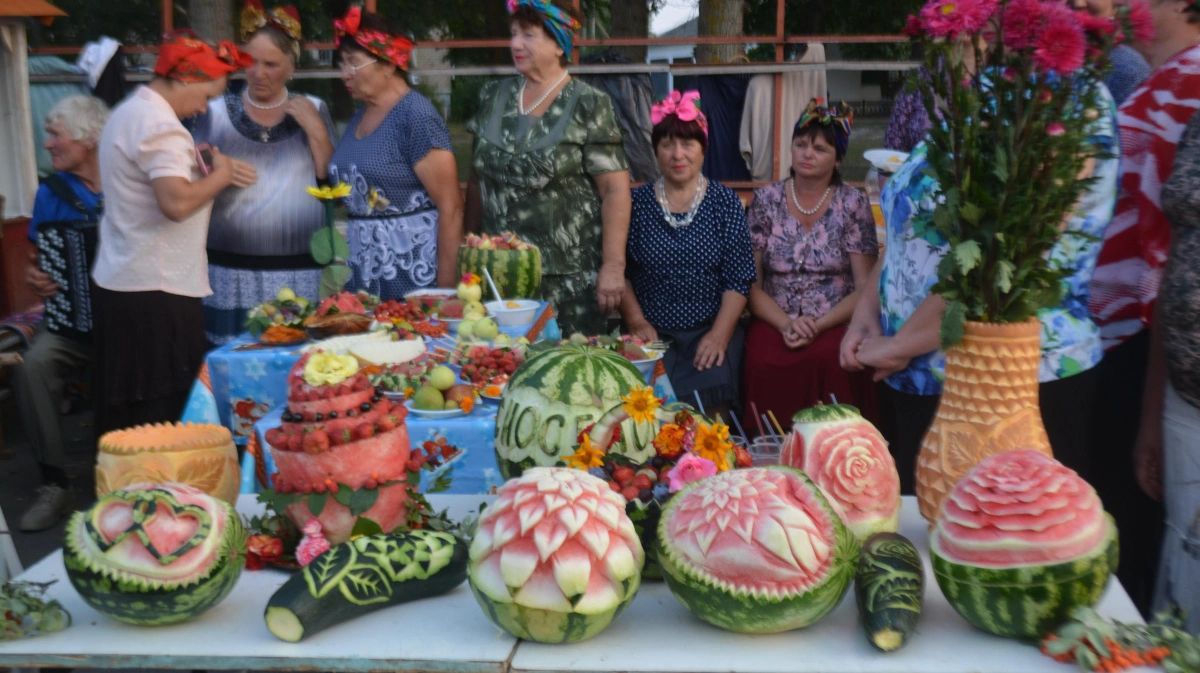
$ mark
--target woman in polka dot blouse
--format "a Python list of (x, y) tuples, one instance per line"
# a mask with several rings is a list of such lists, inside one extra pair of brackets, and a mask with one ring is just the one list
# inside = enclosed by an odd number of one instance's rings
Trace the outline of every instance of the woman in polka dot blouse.
[(707, 121), (699, 110), (696, 92), (674, 93), (652, 109), (652, 142), (662, 177), (632, 191), (632, 218), (627, 247), (627, 285), (621, 311), (631, 334), (649, 340), (669, 340), (672, 344), (663, 361), (678, 398), (690, 400), (698, 393), (707, 412), (721, 414), (739, 400), (743, 337), (739, 321), (756, 275), (744, 210), (735, 192), (700, 175), (707, 146)]
[[(816, 404), (836, 401), (858, 406), (869, 420), (875, 417), (875, 389), (869, 372), (847, 373), (838, 365), (840, 343), (861, 289), (868, 280), (878, 252), (874, 220), (866, 195), (841, 181), (838, 169), (848, 145), (854, 113), (843, 105), (832, 108), (820, 107), (815, 100), (793, 128), (790, 178), (758, 190), (747, 216), (760, 280), (750, 292), (750, 306), (754, 319), (746, 332), (745, 399), (747, 409), (753, 400), (760, 410), (772, 409), (779, 419), (789, 419), (796, 411)], [(747, 427), (756, 425), (748, 415)]]

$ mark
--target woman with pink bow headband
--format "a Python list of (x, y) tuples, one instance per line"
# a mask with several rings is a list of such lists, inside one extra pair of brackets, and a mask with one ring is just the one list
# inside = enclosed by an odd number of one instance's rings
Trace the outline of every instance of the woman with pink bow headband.
[(627, 254), (627, 285), (621, 309), (629, 333), (649, 341), (668, 340), (673, 343), (662, 359), (678, 398), (690, 400), (698, 396), (707, 412), (721, 417), (738, 402), (744, 337), (739, 321), (756, 275), (750, 237), (740, 199), (733, 190), (706, 179), (701, 173), (708, 142), (708, 126), (697, 91), (674, 92), (651, 108), (652, 142), (662, 177), (634, 190)]

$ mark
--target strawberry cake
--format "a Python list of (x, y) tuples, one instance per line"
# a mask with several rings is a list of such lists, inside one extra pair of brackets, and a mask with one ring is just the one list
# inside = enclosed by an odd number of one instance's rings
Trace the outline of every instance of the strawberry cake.
[(359, 516), (372, 520), (387, 533), (406, 522), (409, 498), (407, 482), (410, 442), (405, 422), (406, 408), (393, 404), (359, 372), (357, 360), (351, 356), (320, 352), (303, 355), (289, 374), (287, 404), (280, 427), (269, 430), (265, 437), (278, 471), (273, 477), (273, 488), (279, 494), (304, 495), (286, 507), (286, 513), (300, 529), (312, 518), (320, 519), (326, 538), (335, 545), (348, 540)]

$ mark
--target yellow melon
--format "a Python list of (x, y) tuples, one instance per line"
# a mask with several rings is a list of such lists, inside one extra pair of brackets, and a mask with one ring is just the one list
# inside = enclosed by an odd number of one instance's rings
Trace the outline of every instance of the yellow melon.
[(236, 504), (240, 483), (237, 449), (227, 428), (213, 424), (176, 423), (145, 425), (106, 433), (100, 438), (96, 469), (97, 497), (136, 483), (163, 483), (176, 482), (190, 485), (220, 499)]

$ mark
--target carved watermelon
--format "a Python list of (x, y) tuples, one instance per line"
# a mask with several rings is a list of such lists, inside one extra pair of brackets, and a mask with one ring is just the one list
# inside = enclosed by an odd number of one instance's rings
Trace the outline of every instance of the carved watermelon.
[(899, 474), (885, 440), (876, 428), (862, 417), (858, 409), (849, 404), (817, 405), (796, 413), (793, 418), (793, 427), (781, 450), (781, 464), (801, 469), (819, 486), (833, 505), (839, 509), (845, 523), (861, 542), (878, 532), (897, 532), (901, 505)]
[[(574, 453), (578, 445), (578, 435), (599, 419), (605, 412), (622, 403), (621, 398), (637, 388), (645, 388), (645, 379), (637, 368), (626, 359), (612, 351), (580, 345), (565, 345), (546, 350), (532, 357), (519, 367), (505, 387), (497, 413), (494, 444), (499, 469), (505, 480), (520, 475), (524, 469), (537, 466), (554, 466), (562, 459)], [(652, 423), (643, 423), (638, 427), (629, 419), (621, 425), (623, 434), (634, 439), (626, 440), (613, 452), (622, 452), (635, 462), (642, 463), (654, 456)]]
[(220, 602), (231, 591), (240, 574), (246, 549), (246, 535), (234, 507), (193, 487), (176, 483), (157, 485), (144, 484), (102, 495), (88, 510), (75, 513), (68, 522), (63, 553), (68, 578), (84, 600), (96, 610), (112, 618), (132, 624), (145, 625), (175, 624), (194, 618)]
[(499, 488), (497, 501), (484, 511), (470, 549), (468, 580), (479, 603), (493, 623), (516, 637), (547, 643), (575, 642), (595, 636), (619, 616), (638, 591), (644, 554), (633, 525), (625, 511), (625, 500), (600, 478), (569, 468), (533, 468)]
[(659, 562), (669, 588), (684, 606), (704, 621), (727, 630), (748, 633), (773, 633), (809, 626), (836, 607), (851, 584), (858, 563), (859, 543), (814, 483), (800, 471), (783, 465), (727, 471), (693, 484), (678, 492), (668, 503), (659, 525)]
[(1047, 455), (1036, 451), (1025, 450), (1001, 453), (988, 457), (963, 476), (943, 503), (929, 541), (936, 582), (952, 606), (972, 625), (996, 635), (1019, 638), (1039, 638), (1068, 619), (1077, 607), (1095, 605), (1116, 568), (1118, 547), (1116, 525), (1104, 511), (1095, 490), (1078, 475)]

